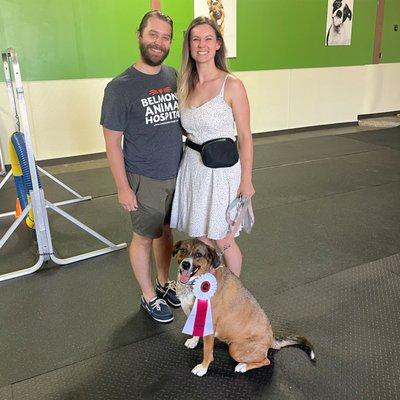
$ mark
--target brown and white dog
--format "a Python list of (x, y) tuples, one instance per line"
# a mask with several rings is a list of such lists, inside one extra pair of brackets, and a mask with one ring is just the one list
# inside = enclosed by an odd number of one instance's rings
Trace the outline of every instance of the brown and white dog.
[(225, 14), (224, 7), (222, 3), (222, 0), (207, 0), (207, 3), (209, 11), (209, 15), (211, 19), (215, 20), (219, 28), (222, 35), (224, 35), (225, 21)]
[[(213, 359), (214, 337), (228, 344), (231, 357), (238, 362), (235, 368), (235, 372), (244, 372), (270, 364), (267, 354), (270, 348), (277, 350), (287, 346), (301, 346), (309, 355), (312, 361), (315, 357), (313, 347), (307, 339), (295, 336), (282, 339), (275, 338), (268, 318), (256, 300), (240, 281), (228, 268), (221, 264), (220, 258), (215, 250), (197, 239), (176, 242), (174, 247), (173, 254), (179, 264), (179, 269), (177, 283), (177, 295), (181, 301), (183, 311), (189, 316), (195, 300), (192, 290), (192, 284), (196, 278), (205, 273), (211, 273), (215, 276), (218, 286), (216, 293), (211, 299), (214, 334), (203, 337), (203, 362), (194, 367), (192, 371), (195, 375), (202, 376), (207, 372), (209, 366)], [(185, 346), (189, 348), (196, 348), (200, 337), (193, 337), (185, 342)]]

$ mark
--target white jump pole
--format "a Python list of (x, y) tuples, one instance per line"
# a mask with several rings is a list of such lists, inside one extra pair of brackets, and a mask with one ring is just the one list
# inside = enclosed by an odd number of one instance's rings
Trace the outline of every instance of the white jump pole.
[[(6, 172), (4, 160), (2, 153), (1, 146), (0, 147), (0, 175), (6, 175)], [(0, 187), (1, 189), (1, 185)]]

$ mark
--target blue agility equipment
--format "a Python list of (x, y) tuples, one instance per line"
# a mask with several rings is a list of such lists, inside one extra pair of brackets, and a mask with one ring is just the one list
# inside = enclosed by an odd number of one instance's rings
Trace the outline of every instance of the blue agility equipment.
[[(11, 141), (13, 145), (17, 155), (22, 171), (23, 181), (28, 193), (33, 189), (33, 188), (29, 166), (28, 154), (27, 153), (25, 141), (24, 134), (20, 132), (15, 132), (11, 137)], [(36, 166), (36, 173), (38, 181), (38, 185), (40, 189), (41, 185), (39, 174)]]
[[(29, 192), (33, 190), (32, 180), (29, 168), (29, 163), (24, 136), (24, 134), (20, 132), (16, 132), (10, 136), (10, 148), (11, 168), (13, 175), (17, 194), (16, 217), (20, 215), (18, 211), (18, 205), (22, 212), (30, 202)], [(34, 221), (33, 210), (31, 209), (28, 213), (26, 220), (26, 223), (29, 228), (34, 228)], [(40, 178), (37, 169), (36, 174), (38, 181), (38, 187), (41, 188)]]

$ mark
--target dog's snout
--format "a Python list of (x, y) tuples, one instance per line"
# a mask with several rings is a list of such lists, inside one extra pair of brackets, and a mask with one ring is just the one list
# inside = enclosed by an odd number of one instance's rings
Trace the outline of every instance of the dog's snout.
[(181, 266), (184, 270), (186, 270), (190, 269), (191, 263), (188, 261), (182, 261)]

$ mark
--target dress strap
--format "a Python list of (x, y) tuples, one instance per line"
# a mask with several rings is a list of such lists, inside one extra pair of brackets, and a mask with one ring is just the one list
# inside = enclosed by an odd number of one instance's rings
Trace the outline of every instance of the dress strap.
[(227, 73), (224, 79), (224, 81), (221, 88), (219, 95), (223, 97), (224, 96), (224, 92), (227, 79), (229, 76), (229, 74)]

